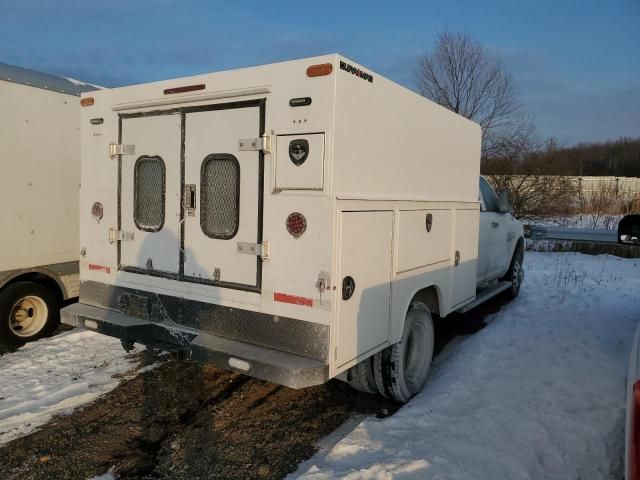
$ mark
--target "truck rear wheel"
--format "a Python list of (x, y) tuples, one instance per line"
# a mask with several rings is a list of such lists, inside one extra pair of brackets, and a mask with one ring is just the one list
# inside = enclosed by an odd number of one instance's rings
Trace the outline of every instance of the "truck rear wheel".
[(373, 369), (373, 358), (370, 357), (362, 361), (350, 369), (349, 370), (347, 376), (347, 380), (350, 386), (356, 390), (365, 393), (378, 393), (378, 392)]
[(47, 336), (55, 329), (60, 322), (59, 310), (60, 306), (54, 294), (47, 288), (37, 283), (31, 282), (17, 282), (6, 287), (0, 294), (0, 343), (11, 350), (16, 349), (30, 341)]
[(434, 334), (432, 318), (428, 308), (422, 303), (416, 302), (411, 304), (406, 316), (403, 334), (401, 341), (376, 354), (374, 358), (374, 373), (378, 391), (384, 396), (400, 403), (405, 403), (422, 389), (426, 381), (433, 355), (434, 345)]

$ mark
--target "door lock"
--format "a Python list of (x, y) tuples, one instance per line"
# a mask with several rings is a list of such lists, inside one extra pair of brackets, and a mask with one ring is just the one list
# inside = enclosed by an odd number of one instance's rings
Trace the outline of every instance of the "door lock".
[(355, 290), (355, 281), (352, 276), (348, 276), (343, 279), (342, 286), (342, 296), (343, 300), (348, 300), (352, 297)]

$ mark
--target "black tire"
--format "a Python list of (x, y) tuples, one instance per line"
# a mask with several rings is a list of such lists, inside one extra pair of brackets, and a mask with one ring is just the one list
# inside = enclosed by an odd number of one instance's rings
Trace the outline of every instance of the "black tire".
[(356, 390), (365, 393), (378, 393), (373, 370), (373, 358), (371, 357), (362, 361), (353, 367), (348, 372), (347, 377), (349, 385)]
[(416, 302), (411, 304), (407, 313), (401, 341), (385, 349), (374, 356), (374, 372), (377, 388), (380, 394), (399, 403), (405, 403), (412, 397), (421, 391), (427, 379), (428, 373), (433, 356), (434, 342), (434, 334), (432, 318), (428, 308), (422, 303)]
[[(37, 283), (24, 281), (11, 284), (0, 292), (0, 344), (11, 350), (19, 348), (28, 342), (50, 335), (60, 322), (60, 304), (52, 291)], [(26, 323), (31, 319), (31, 323)], [(28, 324), (28, 328), (23, 327)]]
[(507, 272), (501, 280), (506, 281), (510, 281), (512, 284), (510, 288), (504, 291), (504, 296), (509, 299), (514, 299), (518, 296), (522, 283), (524, 280), (524, 269), (523, 265), (524, 255), (524, 247), (521, 241), (517, 246), (511, 261), (510, 266)]

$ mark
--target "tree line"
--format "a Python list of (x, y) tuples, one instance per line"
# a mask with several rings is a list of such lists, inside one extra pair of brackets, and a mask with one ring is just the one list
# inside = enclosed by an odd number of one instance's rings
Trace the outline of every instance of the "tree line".
[(488, 176), (509, 175), (614, 176), (640, 177), (640, 138), (622, 138), (608, 142), (578, 144), (574, 146), (561, 146), (554, 138), (541, 142), (537, 138), (533, 121), (527, 114), (519, 98), (512, 78), (499, 57), (493, 54), (477, 41), (464, 33), (445, 32), (440, 34), (432, 51), (426, 53), (418, 60), (414, 72), (415, 85), (419, 93), (441, 105), (480, 124), (483, 132), (481, 166), (481, 173)]
[(617, 140), (603, 142), (583, 143), (572, 146), (559, 146), (555, 140), (549, 140), (540, 145), (522, 152), (515, 158), (504, 156), (483, 157), (481, 172), (486, 175), (513, 175), (528, 174), (578, 176), (601, 176), (640, 177), (640, 137), (634, 138), (622, 137)]

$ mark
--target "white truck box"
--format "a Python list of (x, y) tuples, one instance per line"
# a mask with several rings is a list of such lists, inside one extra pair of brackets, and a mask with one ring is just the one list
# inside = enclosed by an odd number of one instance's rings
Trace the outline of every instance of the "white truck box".
[[(82, 96), (93, 104), (82, 109), (81, 250), (87, 253), (80, 259), (80, 303), (63, 309), (63, 321), (121, 338), (127, 348), (137, 341), (152, 347), (181, 349), (189, 356), (296, 388), (325, 382), (401, 340), (408, 308), (418, 299), (434, 314), (444, 316), (475, 300), (480, 207), (478, 187), (481, 127), (336, 54), (313, 58), (100, 91)], [(104, 206), (104, 218), (98, 222), (90, 214), (95, 201)]]
[[(78, 196), (80, 184), (80, 92), (96, 88), (67, 79), (0, 63), (0, 144), (2, 148), (0, 178), (0, 229), (2, 236), (0, 257), (0, 342), (17, 346), (13, 340), (28, 340), (40, 333), (38, 327), (46, 327), (40, 321), (19, 317), (25, 311), (38, 318), (38, 306), (47, 307), (36, 300), (23, 302), (7, 289), (24, 291), (23, 299), (38, 292), (15, 287), (17, 283), (37, 284), (39, 290), (48, 289), (58, 302), (78, 295), (79, 284), (78, 263), (79, 250), (78, 227)], [(51, 315), (58, 319), (58, 313), (52, 310)], [(48, 305), (56, 310), (60, 306)]]

